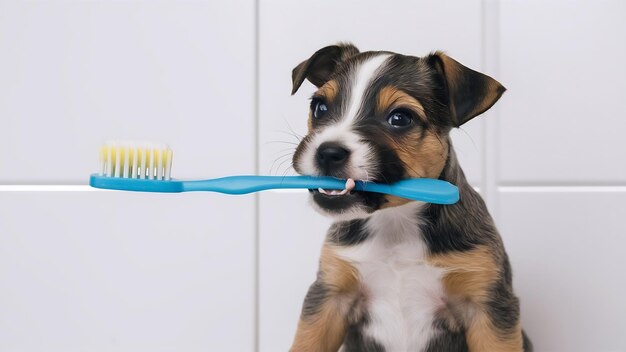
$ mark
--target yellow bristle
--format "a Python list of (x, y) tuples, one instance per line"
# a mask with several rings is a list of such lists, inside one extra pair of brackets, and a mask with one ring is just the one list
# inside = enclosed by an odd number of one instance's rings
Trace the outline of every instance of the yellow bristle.
[(166, 180), (170, 179), (170, 172), (172, 161), (172, 151), (167, 145), (158, 143), (110, 141), (106, 143), (99, 150), (100, 173), (104, 176), (143, 179), (147, 179)]

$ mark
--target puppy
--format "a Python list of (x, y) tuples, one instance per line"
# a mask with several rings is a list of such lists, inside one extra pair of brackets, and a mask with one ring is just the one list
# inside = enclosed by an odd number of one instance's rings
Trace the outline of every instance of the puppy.
[[(449, 132), (490, 108), (506, 90), (496, 80), (466, 67), (439, 51), (422, 58), (381, 51), (361, 52), (352, 44), (337, 44), (320, 49), (292, 70), (293, 95), (306, 79), (318, 87), (311, 100), (307, 134), (300, 142), (293, 157), (294, 170), (303, 175), (326, 175), (349, 180), (345, 191), (310, 190), (314, 207), (336, 220), (330, 228), (321, 252), (318, 274), (305, 299), (291, 351), (474, 351), (529, 351), (533, 348), (521, 328), (518, 298), (513, 294), (511, 267), (501, 239), (482, 199), (467, 182), (453, 149)], [(416, 177), (437, 178), (458, 185), (461, 200), (453, 205), (434, 205), (380, 194), (350, 191), (354, 179), (388, 183)]]

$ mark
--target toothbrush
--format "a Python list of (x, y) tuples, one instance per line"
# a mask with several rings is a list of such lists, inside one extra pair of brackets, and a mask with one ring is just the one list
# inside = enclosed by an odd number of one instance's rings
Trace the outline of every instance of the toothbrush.
[[(257, 176), (253, 175), (231, 176), (213, 179), (199, 180), (177, 180), (170, 177), (173, 152), (166, 144), (150, 143), (108, 142), (100, 150), (100, 173), (90, 175), (90, 186), (97, 188), (132, 191), (170, 193), (196, 191), (207, 191), (231, 194), (243, 194), (272, 189), (319, 189), (330, 195), (339, 196), (348, 192), (337, 192), (350, 190), (388, 194), (408, 199), (438, 204), (455, 204), (459, 198), (458, 188), (446, 181), (426, 178), (405, 179), (392, 184), (383, 184), (365, 181), (344, 180), (332, 177), (304, 176)], [(338, 190), (329, 192), (324, 190)]]

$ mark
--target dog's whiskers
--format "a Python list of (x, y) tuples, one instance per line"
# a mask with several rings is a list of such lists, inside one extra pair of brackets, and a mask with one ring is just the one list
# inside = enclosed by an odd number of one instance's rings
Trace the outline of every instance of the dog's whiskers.
[[(275, 158), (270, 168), (269, 172), (272, 174), (272, 171), (277, 162), (284, 158), (288, 158), (284, 160), (283, 160), (279, 166), (280, 167), (284, 162), (290, 160), (290, 158), (289, 158), (292, 154), (291, 150), (290, 152), (287, 153)], [(277, 172), (279, 168), (277, 168), (276, 170)]]
[(289, 123), (284, 117), (283, 119), (287, 125), (287, 126), (293, 135), (297, 137), (299, 136), (300, 141), (304, 136), (298, 134), (294, 131), (292, 127)]
[(269, 141), (265, 143), (268, 144), (288, 144), (297, 146), (299, 144), (295, 142), (285, 141), (278, 140), (276, 141)]
[(285, 131), (281, 130), (277, 130), (276, 132), (281, 133), (294, 137), (297, 141), (298, 143), (305, 137), (299, 135), (294, 132)]
[[(286, 159), (280, 163), (276, 170), (278, 175), (278, 172), (280, 172), (280, 170), (285, 163), (291, 159)], [(288, 166), (285, 171), (285, 173), (288, 171), (291, 166), (291, 164), (288, 164)]]

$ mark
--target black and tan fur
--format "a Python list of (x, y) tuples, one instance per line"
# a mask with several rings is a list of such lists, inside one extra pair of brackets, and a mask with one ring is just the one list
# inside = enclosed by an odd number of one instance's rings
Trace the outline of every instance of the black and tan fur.
[[(450, 131), (490, 108), (506, 90), (496, 80), (467, 68), (439, 51), (422, 58), (385, 52), (389, 57), (384, 67), (367, 88), (358, 117), (351, 128), (370, 149), (375, 169), (369, 177), (376, 182), (391, 183), (405, 178), (418, 177), (440, 178), (459, 186), (460, 201), (453, 205), (426, 204), (413, 215), (419, 219), (416, 231), (427, 248), (424, 265), (446, 269), (441, 282), (445, 292), (445, 303), (436, 313), (431, 328), (436, 332), (426, 344), (425, 351), (528, 351), (533, 350), (521, 327), (518, 298), (513, 294), (511, 267), (501, 239), (482, 199), (468, 183), (458, 162), (449, 135)], [(332, 198), (313, 192), (314, 203), (328, 214), (341, 213), (357, 205), (362, 215), (337, 220), (331, 227), (322, 250), (317, 280), (312, 284), (305, 299), (291, 351), (385, 351), (385, 346), (363, 333), (370, 321), (366, 284), (353, 263), (341, 255), (341, 250), (363, 244), (372, 236), (367, 227), (368, 214), (404, 205), (408, 200), (372, 193), (355, 192), (351, 195)], [(300, 173), (309, 173), (300, 166), (307, 147), (317, 134), (340, 120), (349, 102), (350, 72), (363, 61), (381, 52), (361, 52), (349, 43), (324, 47), (293, 70), (293, 95), (306, 78), (319, 88), (313, 98), (326, 104), (328, 111), (323, 119), (309, 118), (309, 132), (299, 146), (294, 156), (294, 166)], [(389, 128), (384, 119), (397, 108), (413, 117), (411, 124), (408, 128)], [(353, 177), (345, 167), (321, 173), (344, 178)]]

